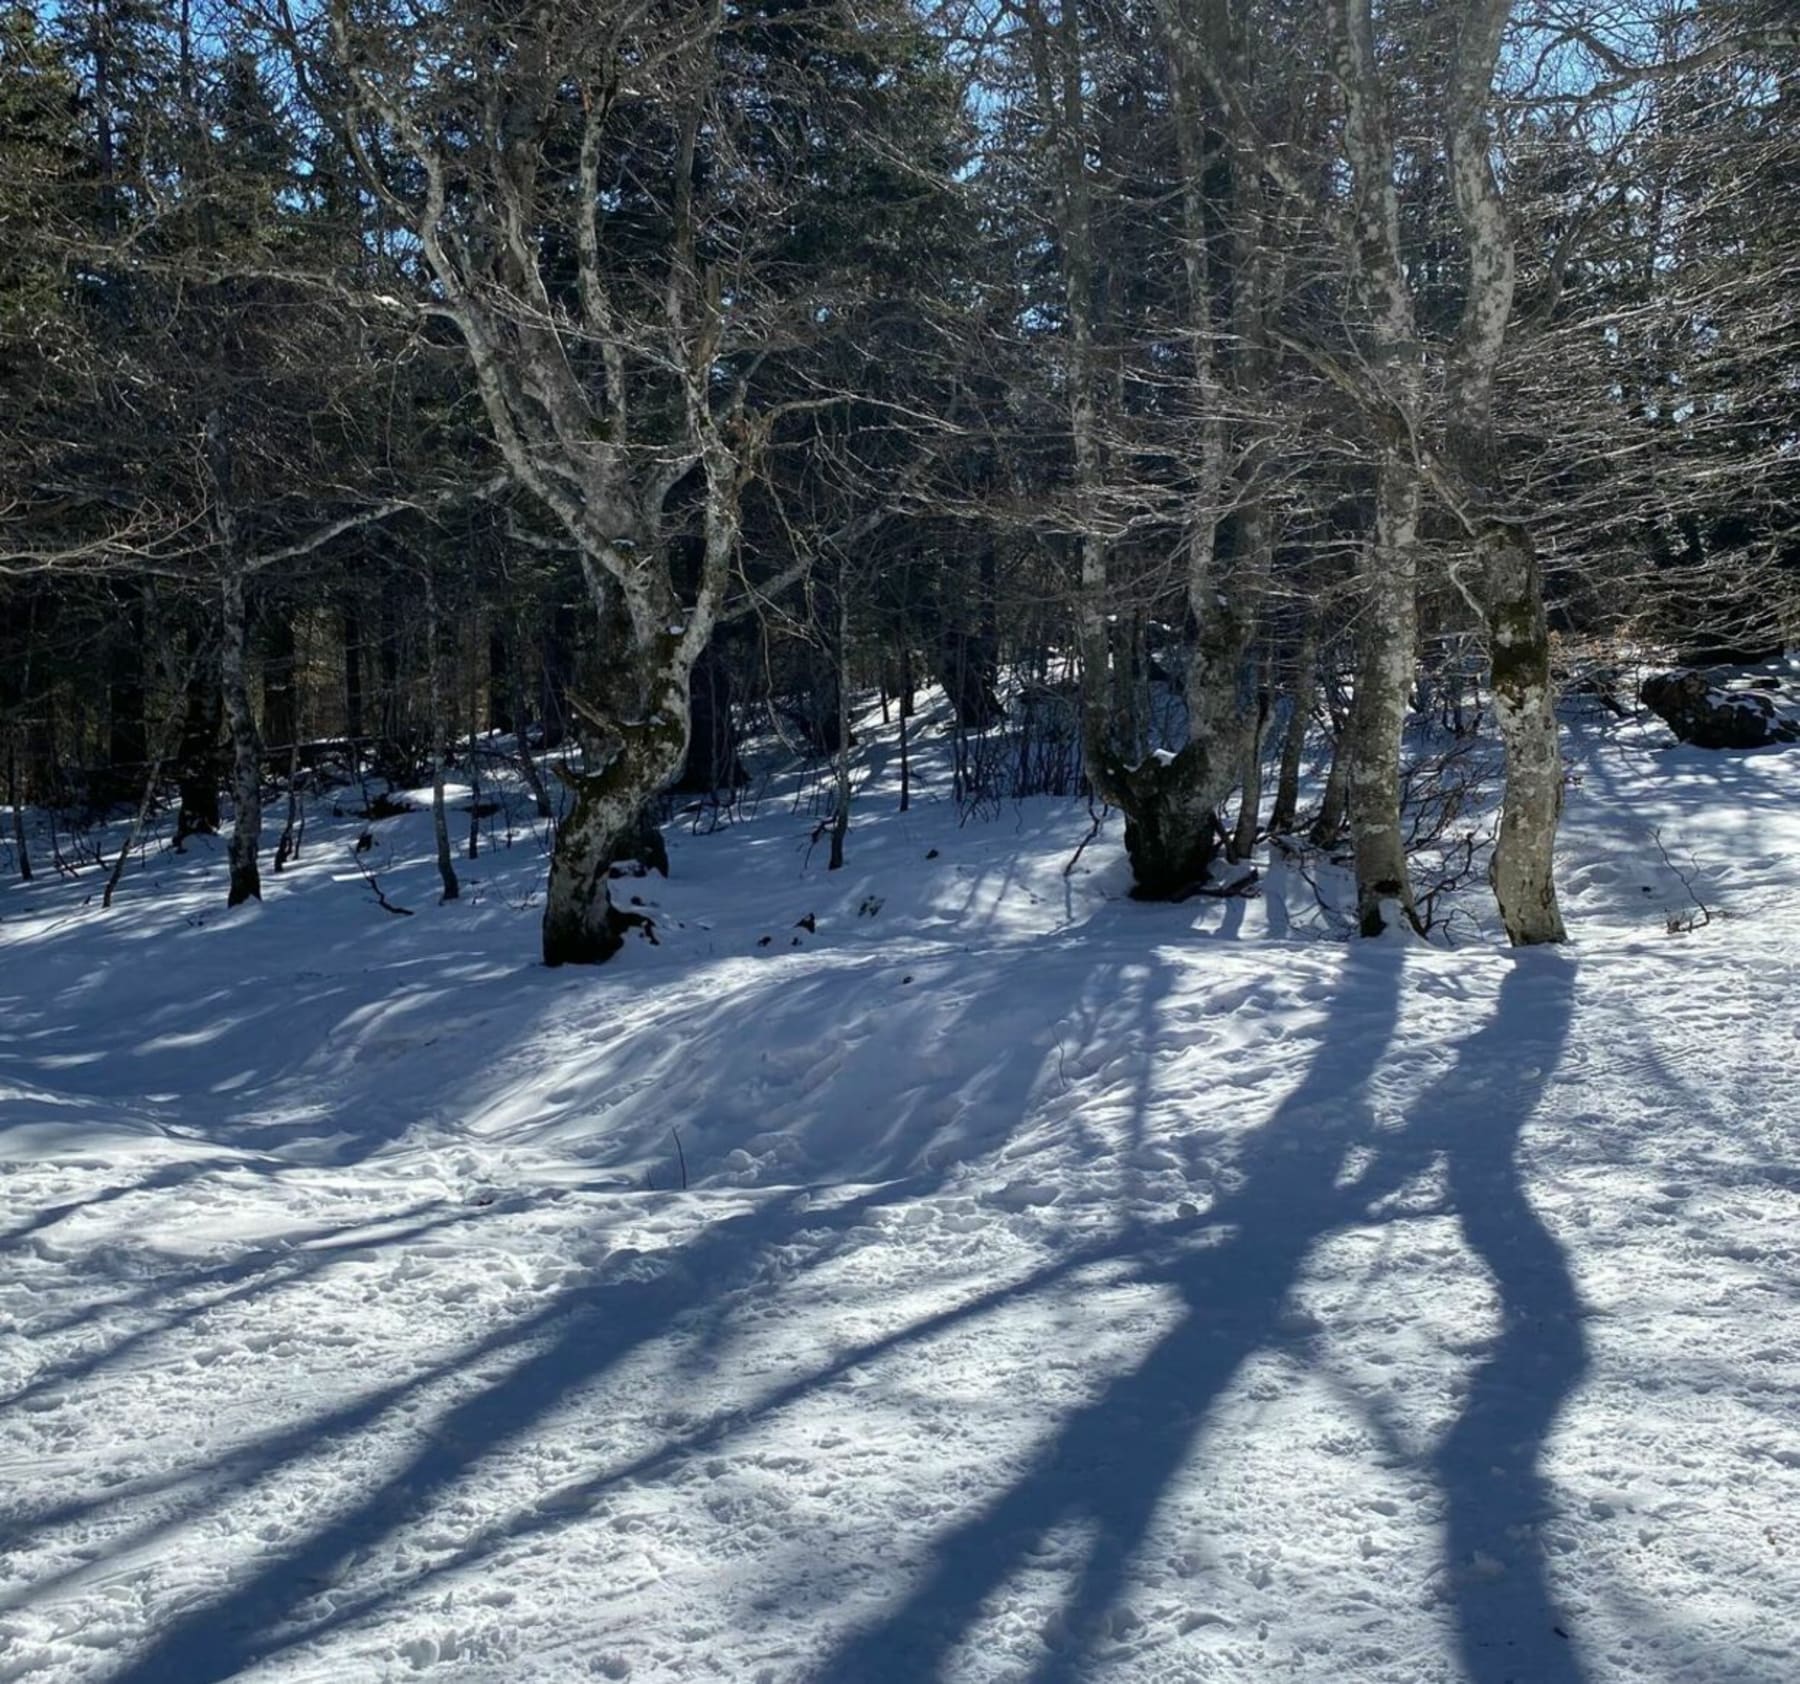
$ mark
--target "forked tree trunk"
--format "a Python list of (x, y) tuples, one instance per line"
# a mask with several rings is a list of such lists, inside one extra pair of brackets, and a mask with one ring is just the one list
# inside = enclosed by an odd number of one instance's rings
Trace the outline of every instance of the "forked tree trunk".
[(583, 773), (561, 772), (572, 793), (572, 808), (558, 826), (552, 857), (542, 934), (544, 962), (550, 966), (602, 963), (619, 951), (627, 930), (644, 920), (613, 907), (608, 891), (608, 869), (619, 855), (620, 842), (641, 826), (646, 802), (677, 776), (687, 750), (688, 718), (685, 671), (671, 679), (656, 717), (595, 744), (592, 754), (600, 769)]
[[(585, 119), (554, 194), (543, 149), (519, 142), (510, 121), (443, 119), (441, 101), (411, 77), (389, 82), (370, 62), (349, 6), (326, 8), (334, 55), (358, 101), (382, 120), (404, 149), (418, 218), (411, 229), (433, 281), (435, 308), (457, 326), (495, 443), (513, 481), (555, 521), (577, 550), (591, 601), (605, 627), (621, 607), (627, 628), (589, 700), (568, 692), (567, 703), (582, 720), (589, 770), (563, 772), (575, 798), (554, 845), (542, 933), (546, 964), (601, 962), (617, 951), (632, 917), (611, 906), (606, 869), (650, 802), (678, 776), (688, 746), (691, 679), (731, 585), (743, 486), (768, 427), (747, 413), (745, 385), (736, 386), (729, 416), (715, 413), (731, 291), (700, 238), (718, 63), (713, 41), (727, 20), (721, 4), (659, 60), (676, 79), (664, 205), (668, 233), (659, 304), (644, 307), (657, 322), (655, 362), (679, 381), (679, 433), (671, 449), (668, 406), (653, 403), (654, 450), (633, 432), (634, 363), (647, 346), (630, 331), (635, 310), (613, 297), (614, 267), (602, 261), (611, 99), (584, 101)], [(703, 484), (703, 552), (690, 603), (677, 585), (666, 508), (696, 469)], [(578, 361), (544, 301), (555, 293), (580, 312), (584, 350)], [(386, 164), (353, 139), (357, 161), (380, 194), (396, 196)], [(543, 87), (586, 78), (595, 61), (583, 50), (579, 71), (556, 71)], [(563, 237), (534, 242), (518, 235), (547, 216)], [(472, 198), (461, 189), (473, 168), (484, 188)]]
[[(1214, 289), (1203, 183), (1208, 165), (1186, 55), (1192, 45), (1174, 12), (1164, 14), (1175, 72), (1169, 78), (1183, 163), (1184, 262), (1196, 399), (1203, 421), (1188, 513), (1188, 593), (1199, 631), (1187, 679), (1188, 739), (1174, 755), (1150, 754), (1128, 766), (1117, 751), (1118, 683), (1112, 664), (1106, 546), (1094, 509), (1102, 480), (1093, 320), (1095, 260), (1085, 129), (1081, 32), (1075, 6), (1063, 6), (1054, 29), (1033, 5), (1029, 38), (1041, 102), (1053, 116), (1061, 161), (1059, 224), (1071, 349), (1070, 422), (1082, 523), (1078, 632), (1083, 671), (1082, 746), (1089, 782), (1100, 798), (1123, 810), (1134, 897), (1157, 899), (1179, 895), (1205, 877), (1221, 841), (1217, 812), (1236, 778), (1247, 711), (1243, 661), (1255, 620), (1256, 570), (1267, 558), (1267, 529), (1259, 508), (1244, 511), (1245, 547), (1253, 559), (1219, 578), (1216, 538), (1227, 475), (1221, 380), (1215, 362)], [(1245, 273), (1235, 291), (1246, 325), (1259, 310), (1256, 283)]]

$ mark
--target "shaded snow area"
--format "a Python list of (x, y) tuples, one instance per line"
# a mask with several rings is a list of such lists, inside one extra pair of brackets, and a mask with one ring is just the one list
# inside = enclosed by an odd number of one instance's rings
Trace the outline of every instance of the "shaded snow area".
[[(1455, 949), (1335, 940), (1299, 870), (1276, 863), (1256, 899), (1130, 902), (1115, 818), (1063, 874), (1090, 821), (1080, 802), (1031, 801), (961, 824), (930, 753), (913, 812), (896, 813), (890, 741), (877, 732), (843, 871), (827, 875), (812, 813), (780, 800), (709, 836), (671, 826), (672, 878), (629, 882), (658, 928), (601, 971), (546, 971), (535, 962), (543, 860), (529, 833), (461, 864), (466, 899), (438, 906), (424, 814), (377, 824), (384, 914), (352, 860), (359, 821), (315, 811), (299, 866), (266, 879), (266, 904), (226, 914), (221, 846), (151, 854), (102, 913), (97, 872), (0, 891), (0, 1493), (0, 1679), (116, 1684), (397, 1680), (894, 1684), (1305, 1680), (1315, 1684), (1790, 1684), (1800, 1677), (1800, 748), (1715, 756), (1596, 713), (1572, 719), (1562, 873), (1574, 944), (1509, 956), (1476, 882)], [(1711, 922), (1671, 934), (1697, 897)]]

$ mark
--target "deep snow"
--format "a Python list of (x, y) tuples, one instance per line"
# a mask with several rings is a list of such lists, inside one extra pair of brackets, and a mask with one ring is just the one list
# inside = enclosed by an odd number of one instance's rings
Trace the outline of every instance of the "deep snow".
[[(1031, 801), (961, 825), (926, 754), (923, 800), (899, 816), (881, 737), (840, 874), (787, 801), (708, 837), (671, 830), (672, 879), (638, 882), (661, 938), (596, 973), (535, 964), (542, 858), (529, 835), (460, 864), (466, 899), (439, 907), (424, 815), (379, 824), (381, 885), (415, 917), (385, 916), (351, 862), (358, 821), (315, 815), (299, 867), (267, 880), (265, 905), (224, 913), (221, 850), (151, 854), (102, 913), (95, 872), (0, 892), (0, 1486), (0, 1680), (842, 1681), (1007, 1680), (1788, 1684), (1800, 1677), (1800, 1122), (1800, 749), (1712, 756), (1594, 713), (1572, 718), (1562, 875), (1575, 941), (1566, 952), (1505, 953), (1477, 888), (1463, 902), (1486, 929), (1454, 949), (1335, 941), (1298, 874), (1276, 862), (1260, 897), (1151, 908), (1126, 900), (1116, 821), (1063, 873), (1089, 822), (1081, 803)], [(1666, 928), (1691, 906), (1684, 873), (1714, 917), (1691, 934)]]

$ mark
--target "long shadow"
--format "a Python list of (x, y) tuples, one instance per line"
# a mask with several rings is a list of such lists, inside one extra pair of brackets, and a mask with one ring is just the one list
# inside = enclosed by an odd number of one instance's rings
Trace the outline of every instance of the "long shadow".
[(1473, 1377), (1465, 1407), (1433, 1459), (1447, 1504), (1446, 1543), (1460, 1655), (1469, 1684), (1578, 1684), (1586, 1677), (1571, 1635), (1559, 1619), (1548, 1583), (1543, 1531), (1551, 1506), (1541, 1458), (1558, 1416), (1589, 1367), (1580, 1299), (1566, 1255), (1529, 1202), (1519, 1160), (1520, 1135), (1566, 1045), (1573, 1012), (1575, 965), (1559, 952), (1516, 954), (1491, 1019), (1461, 1046), (1454, 1072), (1435, 1091), (1414, 1124), (1417, 1133), (1443, 1142), (1448, 1191), (1466, 1241), (1492, 1276), (1501, 1299), (1501, 1332)]
[(1335, 1185), (1347, 1148), (1372, 1132), (1366, 1090), (1397, 1021), (1403, 955), (1395, 949), (1352, 948), (1347, 955), (1314, 1063), (1271, 1121), (1253, 1135), (1237, 1166), (1245, 1182), (1210, 1211), (1205, 1224), (1165, 1258), (1155, 1256), (1156, 1235), (1143, 1235), (1144, 1278), (1172, 1285), (1183, 1300), (1179, 1319), (1134, 1371), (1118, 1376), (1068, 1419), (1018, 1479), (991, 1506), (936, 1545), (931, 1570), (892, 1610), (838, 1647), (813, 1676), (836, 1684), (914, 1683), (938, 1677), (951, 1652), (977, 1622), (985, 1600), (1024, 1565), (1041, 1539), (1056, 1526), (1086, 1527), (1088, 1551), (1062, 1610), (1066, 1640), (1034, 1675), (1042, 1681), (1079, 1680), (1171, 1481), (1188, 1457), (1211, 1409), (1246, 1359), (1277, 1336), (1285, 1301), (1312, 1246), (1360, 1208)]
[(0, 1245), (20, 1242), (78, 1213), (137, 1194), (169, 1190), (221, 1168), (236, 1166), (242, 1160), (235, 1154), (217, 1154), (175, 1160), (133, 1181), (117, 1183), (82, 1198), (44, 1206), (19, 1223), (0, 1231)]
[[(1558, 955), (1519, 955), (1507, 977), (1493, 1019), (1460, 1046), (1452, 1073), (1394, 1131), (1375, 1128), (1366, 1091), (1398, 1017), (1400, 956), (1353, 949), (1312, 1068), (1239, 1162), (1247, 1184), (1210, 1212), (1198, 1245), (1159, 1262), (1146, 1235), (1140, 1279), (1174, 1285), (1184, 1302), (1180, 1318), (1140, 1365), (1070, 1417), (1031, 1465), (991, 1506), (934, 1547), (930, 1571), (895, 1608), (840, 1646), (812, 1676), (824, 1684), (936, 1679), (984, 1607), (1054, 1527), (1086, 1528), (1087, 1552), (1061, 1607), (1064, 1641), (1032, 1674), (1039, 1684), (1079, 1684), (1163, 1498), (1204, 1428), (1208, 1415), (1247, 1357), (1280, 1337), (1282, 1307), (1312, 1247), (1340, 1226), (1371, 1221), (1370, 1207), (1443, 1158), (1450, 1197), (1471, 1248), (1492, 1274), (1502, 1297), (1504, 1330), (1474, 1378), (1466, 1408), (1432, 1461), (1448, 1502), (1446, 1534), (1459, 1656), (1470, 1684), (1581, 1684), (1586, 1675), (1553, 1607), (1540, 1532), (1549, 1501), (1539, 1462), (1551, 1428), (1587, 1366), (1578, 1299), (1565, 1258), (1526, 1200), (1517, 1158), (1518, 1137), (1567, 1043), (1574, 969)], [(1364, 1173), (1346, 1184), (1338, 1175), (1353, 1144), (1375, 1153)]]
[[(351, 1240), (333, 1245), (333, 1236), (359, 1233), (365, 1224), (357, 1223), (297, 1232), (282, 1251), (257, 1250), (224, 1264), (161, 1278), (153, 1286), (99, 1307), (108, 1317), (157, 1297), (171, 1297), (212, 1288), (222, 1289), (155, 1313), (155, 1319), (80, 1354), (48, 1363), (15, 1391), (0, 1397), (0, 1411), (30, 1407), (34, 1399), (65, 1388), (117, 1364), (150, 1343), (161, 1340), (210, 1313), (301, 1284), (354, 1256), (427, 1238), (442, 1229), (479, 1219), (502, 1207), (463, 1207), (432, 1217), (443, 1201), (434, 1200), (397, 1212), (394, 1221), (408, 1224), (383, 1234), (376, 1244)], [(68, 1332), (87, 1320), (103, 1323), (98, 1311), (87, 1317), (73, 1317), (42, 1331)]]
[[(271, 1556), (216, 1602), (201, 1605), (164, 1628), (151, 1648), (113, 1676), (112, 1684), (218, 1684), (299, 1641), (342, 1623), (334, 1612), (308, 1615), (306, 1606), (332, 1587), (343, 1561), (417, 1518), (487, 1455), (516, 1440), (560, 1402), (606, 1373), (714, 1292), (729, 1291), (768, 1249), (788, 1243), (797, 1231), (852, 1228), (879, 1205), (918, 1193), (917, 1186), (887, 1187), (820, 1213), (799, 1193), (718, 1224), (680, 1251), (675, 1267), (656, 1279), (564, 1293), (542, 1309), (421, 1375), (257, 1444), (232, 1471), (231, 1485), (239, 1487), (332, 1439), (366, 1428), (425, 1385), (516, 1352), (520, 1358), (508, 1372), (445, 1411), (418, 1452), (292, 1549)], [(159, 1533), (187, 1523), (186, 1515), (160, 1524)]]
[[(953, 1153), (918, 1174), (890, 1181), (821, 1209), (802, 1188), (702, 1229), (692, 1240), (657, 1256), (665, 1267), (657, 1277), (574, 1288), (428, 1372), (270, 1436), (236, 1457), (223, 1482), (215, 1480), (199, 1506), (274, 1474), (295, 1457), (374, 1426), (422, 1387), (513, 1359), (511, 1368), (447, 1408), (423, 1444), (387, 1477), (368, 1484), (291, 1548), (265, 1557), (220, 1596), (165, 1625), (149, 1649), (115, 1675), (113, 1684), (215, 1684), (338, 1624), (347, 1595), (335, 1589), (344, 1562), (416, 1520), (489, 1456), (517, 1442), (548, 1414), (679, 1323), (705, 1340), (719, 1300), (758, 1281), (766, 1258), (789, 1252), (804, 1234), (810, 1269), (831, 1257), (839, 1241), (883, 1206), (921, 1199), (941, 1186), (959, 1159)], [(968, 1150), (990, 1151), (1028, 1114), (1046, 1053), (1022, 1037), (989, 1035), (1012, 971), (1008, 967), (990, 992), (966, 1001), (966, 1033), (985, 1061), (976, 1080), (984, 1122)], [(534, 1509), (483, 1532), (471, 1555), (530, 1529), (543, 1511)], [(1066, 953), (1055, 973), (1069, 987), (1088, 982), (1092, 968)], [(177, 1514), (156, 1523), (159, 1536), (193, 1519)], [(880, 1070), (888, 1049), (872, 1047), (865, 1056)], [(912, 1125), (922, 1140), (934, 1129), (927, 1115)], [(354, 1607), (384, 1602), (386, 1586)], [(959, 1064), (952, 1080), (966, 1085), (970, 1071)], [(869, 1091), (866, 1082), (849, 1081), (851, 1091)]]
[[(1468, 1242), (1495, 1277), (1506, 1327), (1473, 1379), (1468, 1407), (1433, 1459), (1449, 1505), (1446, 1537), (1460, 1653), (1471, 1684), (1517, 1679), (1582, 1684), (1573, 1644), (1558, 1636), (1537, 1528), (1547, 1501), (1539, 1460), (1555, 1418), (1586, 1366), (1576, 1293), (1562, 1253), (1527, 1204), (1516, 1159), (1517, 1138), (1566, 1042), (1574, 975), (1556, 956), (1526, 955), (1513, 965), (1492, 1020), (1460, 1046), (1452, 1074), (1395, 1129), (1376, 1126), (1369, 1089), (1398, 1019), (1405, 953), (1357, 946), (1346, 955), (1310, 1067), (1268, 1124), (1252, 1133), (1234, 1166), (1242, 1181), (1203, 1216), (1129, 1228), (1072, 1248), (1047, 1269), (886, 1335), (574, 1487), (482, 1531), (428, 1571), (473, 1569), (498, 1545), (558, 1523), (611, 1487), (651, 1478), (810, 1394), (862, 1361), (926, 1341), (952, 1324), (1037, 1295), (1094, 1260), (1130, 1261), (1135, 1279), (1174, 1290), (1178, 1318), (1142, 1361), (1069, 1416), (1024, 1472), (986, 1509), (934, 1546), (926, 1576), (885, 1615), (841, 1644), (812, 1676), (836, 1684), (933, 1679), (1045, 1533), (1068, 1525), (1087, 1547), (1061, 1607), (1063, 1642), (1033, 1675), (1044, 1684), (1082, 1680), (1160, 1507), (1244, 1360), (1283, 1337), (1283, 1309), (1314, 1245), (1441, 1157)], [(345, 1560), (415, 1520), (494, 1453), (680, 1319), (715, 1354), (720, 1327), (705, 1318), (803, 1231), (818, 1259), (878, 1207), (928, 1195), (943, 1181), (936, 1170), (870, 1191), (823, 1211), (796, 1194), (716, 1224), (670, 1254), (662, 1277), (573, 1290), (429, 1371), (246, 1448), (223, 1482), (240, 1490), (328, 1440), (364, 1430), (422, 1387), (512, 1357), (514, 1366), (446, 1410), (419, 1451), (288, 1550), (265, 1558), (218, 1599), (171, 1622), (113, 1684), (212, 1684), (381, 1609), (418, 1586), (421, 1575), (402, 1572), (358, 1595), (333, 1590)], [(993, 1078), (993, 1111), (1026, 1114), (1034, 1055), (1019, 1049)], [(1360, 1179), (1342, 1177), (1352, 1147), (1374, 1155)]]

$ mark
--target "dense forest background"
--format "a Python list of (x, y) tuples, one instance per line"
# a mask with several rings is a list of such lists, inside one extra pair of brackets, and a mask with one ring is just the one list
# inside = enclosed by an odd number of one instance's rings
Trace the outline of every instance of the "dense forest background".
[[(1089, 792), (1122, 812), (1138, 892), (1177, 896), (1267, 832), (1348, 854), (1364, 933), (1429, 921), (1410, 864), (1432, 815), (1400, 752), (1410, 719), (1498, 723), (1506, 791), (1491, 880), (1513, 942), (1562, 939), (1551, 861), (1561, 789), (1553, 706), (1571, 683), (1635, 706), (1627, 667), (1758, 659), (1792, 639), (1800, 574), (1800, 31), (1787, 0), (1021, 0), (919, 7), (902, 0), (655, 0), (533, 6), (505, 0), (70, 0), (0, 13), (0, 739), (18, 872), (35, 869), (22, 812), (172, 814), (172, 840), (226, 828), (233, 902), (260, 895), (279, 807), (311, 777), (419, 788), (503, 759), (558, 821), (543, 935), (550, 963), (607, 958), (631, 918), (608, 900), (608, 866), (656, 851), (650, 825), (673, 791), (730, 808), (745, 734), (773, 731), (834, 769), (836, 856), (849, 818), (853, 694), (907, 713), (916, 690), (941, 684), (953, 709), (958, 800)], [(1322, 801), (1299, 810), (1308, 731), (1334, 745)], [(439, 802), (444, 892), (457, 887)]]

